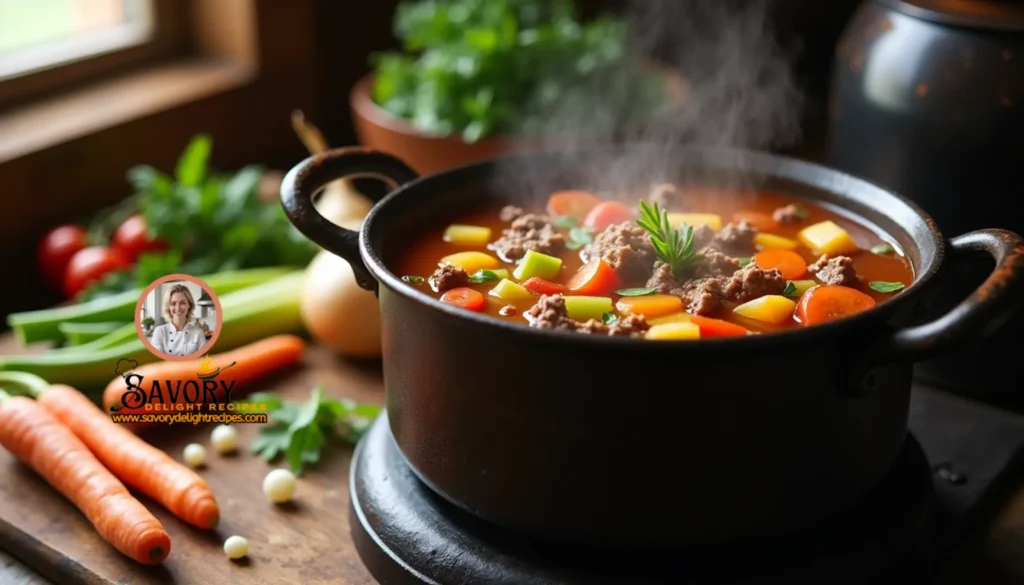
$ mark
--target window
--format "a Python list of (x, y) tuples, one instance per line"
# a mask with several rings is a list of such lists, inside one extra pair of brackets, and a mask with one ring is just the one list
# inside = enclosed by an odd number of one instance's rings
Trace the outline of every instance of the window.
[(181, 3), (173, 0), (0, 0), (0, 102), (26, 101), (52, 91), (114, 71), (123, 71), (126, 67), (168, 55), (175, 49)]
[(154, 26), (152, 11), (153, 5), (149, 0), (31, 0), (0, 0), (0, 81), (9, 78), (125, 48), (139, 45), (151, 39)]

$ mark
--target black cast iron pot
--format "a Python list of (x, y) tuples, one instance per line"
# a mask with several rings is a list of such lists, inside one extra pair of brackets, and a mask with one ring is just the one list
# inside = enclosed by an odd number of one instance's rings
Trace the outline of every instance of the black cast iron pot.
[[(698, 173), (704, 180), (725, 181), (738, 175), (763, 177), (766, 186), (847, 210), (892, 235), (912, 260), (918, 279), (905, 291), (870, 311), (840, 322), (770, 335), (691, 342), (658, 342), (534, 329), (455, 309), (405, 283), (387, 267), (410, 246), (427, 221), (444, 221), (468, 207), (488, 201), (524, 202), (524, 177), (544, 195), (557, 188), (588, 188), (594, 169), (612, 168), (628, 148), (506, 157), (419, 179), (403, 162), (383, 153), (349, 148), (311, 157), (288, 172), (280, 193), (288, 217), (306, 236), (350, 263), (361, 286), (379, 294), (387, 413), (398, 446), (419, 477), (440, 495), (482, 519), (548, 540), (605, 547), (688, 548), (754, 542), (811, 529), (848, 508), (885, 477), (905, 440), (912, 362), (984, 336), (1019, 306), (1023, 289), (1024, 245), (1019, 235), (997, 230), (977, 231), (946, 241), (926, 215), (912, 203), (871, 184), (826, 168), (767, 154), (688, 148), (669, 154), (669, 180), (681, 181)], [(984, 250), (999, 266), (971, 297), (938, 321), (912, 327), (933, 281), (945, 266), (947, 251)], [(322, 186), (340, 177), (381, 177), (396, 187), (374, 207), (358, 233), (335, 226), (316, 212), (312, 200)]]

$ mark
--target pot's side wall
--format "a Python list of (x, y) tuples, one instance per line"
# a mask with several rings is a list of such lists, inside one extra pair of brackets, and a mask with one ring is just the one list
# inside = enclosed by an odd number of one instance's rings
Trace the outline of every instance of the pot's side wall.
[(630, 546), (696, 546), (770, 538), (809, 527), (847, 507), (885, 475), (903, 443), (909, 397), (909, 367), (898, 365), (876, 372), (876, 390), (857, 398), (844, 394), (848, 350), (837, 344), (801, 346), (800, 351), (765, 350), (757, 355), (725, 352), (713, 358), (644, 350), (616, 353), (545, 341), (524, 344), (523, 338), (451, 317), (382, 287), (381, 295), (385, 380), (389, 417), (398, 445), (419, 474), (451, 501), (487, 520), (547, 538), (588, 544)]

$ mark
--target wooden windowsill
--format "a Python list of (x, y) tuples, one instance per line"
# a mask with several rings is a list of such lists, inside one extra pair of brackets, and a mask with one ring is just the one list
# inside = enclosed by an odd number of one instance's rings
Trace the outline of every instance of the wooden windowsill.
[(49, 99), (6, 111), (0, 115), (0, 164), (100, 131), (221, 93), (244, 87), (256, 80), (256, 68), (238, 63), (201, 58), (193, 58), (156, 66), (118, 78), (108, 80)]

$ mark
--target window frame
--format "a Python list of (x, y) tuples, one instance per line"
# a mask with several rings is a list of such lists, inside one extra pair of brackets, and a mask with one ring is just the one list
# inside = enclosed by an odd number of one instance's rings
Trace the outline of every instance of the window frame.
[(0, 78), (0, 109), (14, 107), (58, 92), (70, 90), (92, 81), (115, 74), (123, 74), (182, 53), (187, 49), (187, 23), (189, 16), (189, 2), (178, 0), (150, 0), (153, 22), (153, 31), (148, 39), (140, 43), (133, 43), (13, 76)]

